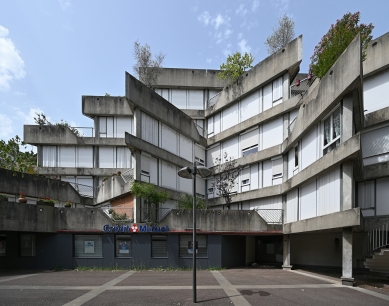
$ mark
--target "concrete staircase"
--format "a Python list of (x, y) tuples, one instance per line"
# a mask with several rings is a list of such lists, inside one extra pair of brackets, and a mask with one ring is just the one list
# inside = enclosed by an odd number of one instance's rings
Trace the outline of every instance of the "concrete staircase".
[(365, 263), (364, 262), (365, 267), (369, 269), (373, 272), (382, 273), (380, 274), (388, 275), (389, 277), (389, 248), (383, 248), (378, 251), (380, 252), (375, 252), (371, 258), (366, 258)]

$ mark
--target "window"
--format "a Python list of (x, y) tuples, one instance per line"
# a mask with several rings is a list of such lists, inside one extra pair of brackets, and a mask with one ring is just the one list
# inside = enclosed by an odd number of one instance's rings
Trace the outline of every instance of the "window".
[(167, 257), (167, 236), (165, 235), (152, 235), (151, 252), (151, 257)]
[(214, 192), (214, 188), (212, 187), (210, 188), (208, 188), (208, 194), (213, 194)]
[(74, 238), (74, 250), (75, 257), (91, 258), (102, 257), (102, 235), (75, 235)]
[(99, 137), (113, 137), (114, 131), (114, 118), (112, 117), (99, 117)]
[(35, 235), (21, 235), (20, 237), (21, 247), (20, 251), (21, 249), (20, 255), (23, 256), (27, 256), (32, 257), (36, 255), (36, 242)]
[(0, 235), (0, 257), (2, 256), (6, 256), (6, 236), (4, 235)]
[[(193, 252), (190, 248), (190, 242), (191, 244), (193, 238), (192, 235), (180, 235), (180, 251), (179, 256), (182, 257), (192, 257)], [(197, 242), (197, 257), (203, 257), (201, 258), (207, 257), (207, 240), (205, 235), (198, 235), (196, 236)]]
[(294, 160), (294, 167), (297, 168), (299, 164), (298, 153), (298, 146), (297, 144), (294, 148), (295, 157)]
[(241, 192), (249, 191), (250, 189), (250, 167), (248, 167), (243, 169), (242, 168), (241, 177)]
[(327, 154), (340, 145), (341, 118), (341, 110), (339, 106), (334, 112), (323, 121), (323, 128), (324, 132), (323, 143), (323, 155)]
[(258, 145), (257, 145), (250, 147), (242, 150), (242, 156), (244, 157), (251, 154), (258, 152)]
[(131, 235), (116, 235), (116, 257), (130, 257), (132, 256), (132, 252)]
[(203, 159), (196, 157), (195, 156), (195, 160), (199, 166), (200, 165), (205, 166), (205, 161)]
[(283, 159), (281, 156), (280, 158), (274, 159), (272, 161), (272, 173), (273, 179), (279, 178), (282, 177), (283, 173)]

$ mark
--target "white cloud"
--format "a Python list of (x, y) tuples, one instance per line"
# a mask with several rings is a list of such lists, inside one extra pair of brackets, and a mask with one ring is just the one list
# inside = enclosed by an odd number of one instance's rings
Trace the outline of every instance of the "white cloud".
[(271, 2), (273, 5), (274, 6), (279, 10), (279, 14), (281, 15), (285, 14), (289, 7), (290, 1), (291, 0), (275, 0)]
[(207, 63), (211, 63), (212, 62), (212, 58), (207, 58), (206, 61)]
[(232, 46), (231, 43), (228, 43), (223, 51), (224, 56), (227, 57), (232, 54), (231, 49)]
[(24, 60), (20, 57), (19, 52), (15, 47), (11, 39), (7, 37), (9, 33), (8, 29), (0, 25), (0, 91), (4, 91), (9, 89), (11, 81), (15, 79), (21, 79), (25, 77), (26, 73), (24, 69)]
[(69, 0), (58, 0), (58, 1), (60, 5), (62, 10), (67, 10), (70, 6), (71, 4)]
[(239, 34), (238, 32), (238, 39), (241, 39), (243, 35), (244, 34), (240, 32)]
[[(34, 118), (35, 117), (37, 116), (36, 113), (43, 113), (45, 112), (38, 107), (36, 108), (30, 108), (28, 112), (28, 113), (23, 112), (20, 108), (14, 108), (14, 111), (15, 113), (18, 117), (23, 119), (23, 124), (31, 125), (32, 124), (36, 124)], [(51, 120), (49, 116), (46, 116), (47, 120), (49, 121)]]
[(224, 34), (224, 38), (227, 39), (228, 39), (228, 37), (234, 32), (232, 30), (228, 29), (226, 30), (225, 30)]
[(11, 136), (13, 132), (13, 128), (11, 127), (13, 126), (11, 118), (10, 118), (6, 115), (0, 114), (0, 139), (9, 139)]
[(237, 14), (241, 16), (245, 16), (248, 12), (248, 11), (244, 6), (244, 4), (240, 4), (239, 8), (236, 10), (236, 14)]
[(220, 14), (212, 18), (208, 11), (204, 11), (201, 15), (198, 16), (198, 21), (202, 23), (206, 26), (210, 25), (214, 26), (215, 30), (218, 30), (220, 26), (224, 24), (227, 25), (229, 24), (230, 19), (227, 15), (223, 16)]
[(254, 0), (252, 3), (252, 12), (256, 12), (257, 8), (258, 9), (260, 2), (259, 4), (259, 0)]
[(211, 17), (208, 11), (203, 12), (202, 14), (198, 16), (198, 20), (202, 23), (207, 26), (209, 23), (211, 19)]
[(241, 39), (243, 40), (239, 41), (238, 45), (240, 49), (241, 54), (242, 53), (246, 53), (244, 52), (250, 53), (251, 49), (251, 47), (247, 45), (247, 41), (245, 39)]
[(224, 17), (219, 14), (218, 13), (217, 17), (212, 20), (212, 24), (214, 24), (216, 31), (219, 27), (219, 26), (225, 23), (226, 23), (226, 21), (225, 17)]
[(15, 90), (14, 95), (21, 96), (26, 96), (26, 93), (21, 92), (17, 91), (16, 92)]

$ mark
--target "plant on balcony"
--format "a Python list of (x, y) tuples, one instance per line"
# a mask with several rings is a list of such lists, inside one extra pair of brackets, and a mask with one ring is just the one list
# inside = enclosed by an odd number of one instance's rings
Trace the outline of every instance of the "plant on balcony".
[(51, 197), (45, 196), (47, 197), (38, 197), (38, 202), (48, 203), (50, 204), (54, 204), (55, 202), (55, 200), (50, 198)]
[(2, 193), (0, 193), (0, 201), (7, 201), (8, 199), (7, 195), (6, 195)]
[(218, 79), (224, 80), (229, 79), (233, 81), (237, 80), (247, 69), (252, 68), (252, 64), (255, 58), (250, 54), (246, 52), (243, 56), (240, 52), (236, 52), (236, 53), (232, 55), (228, 55), (226, 62), (220, 65), (220, 71), (218, 74)]
[(368, 24), (358, 24), (360, 20), (360, 12), (352, 14), (348, 12), (339, 20), (337, 20), (336, 25), (332, 24), (328, 32), (324, 35), (319, 43), (314, 47), (314, 53), (311, 58), (311, 62), (309, 72), (320, 78), (324, 76), (355, 37), (359, 34), (361, 35), (362, 55), (362, 60), (366, 60), (366, 50), (368, 45), (372, 38), (371, 34), (374, 27), (372, 23)]
[(18, 199), (19, 203), (26, 203), (27, 201), (27, 199), (24, 192), (20, 192), (19, 195)]
[(74, 133), (77, 137), (82, 137), (81, 133), (80, 132), (77, 128), (70, 126), (68, 122), (62, 119), (61, 120), (59, 123), (51, 123), (47, 118), (44, 113), (34, 113), (38, 116), (34, 118), (35, 123), (39, 125), (41, 127), (45, 125), (49, 125), (52, 126), (54, 125), (59, 126), (63, 128), (69, 128), (73, 134)]
[(69, 200), (64, 204), (64, 207), (69, 208), (71, 208), (74, 203), (75, 202), (73, 202)]
[[(176, 208), (179, 209), (193, 209), (193, 196), (189, 194), (183, 194), (177, 201)], [(201, 198), (197, 197), (196, 198), (196, 209), (207, 209), (207, 204), (205, 200)]]

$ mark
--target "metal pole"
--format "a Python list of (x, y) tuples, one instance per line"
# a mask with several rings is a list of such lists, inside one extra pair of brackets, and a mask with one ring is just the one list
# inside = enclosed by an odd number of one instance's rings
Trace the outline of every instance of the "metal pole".
[(193, 226), (193, 303), (197, 303), (196, 290), (196, 250), (197, 252), (196, 245), (196, 179), (197, 171), (196, 162), (194, 162), (193, 167), (193, 177)]

